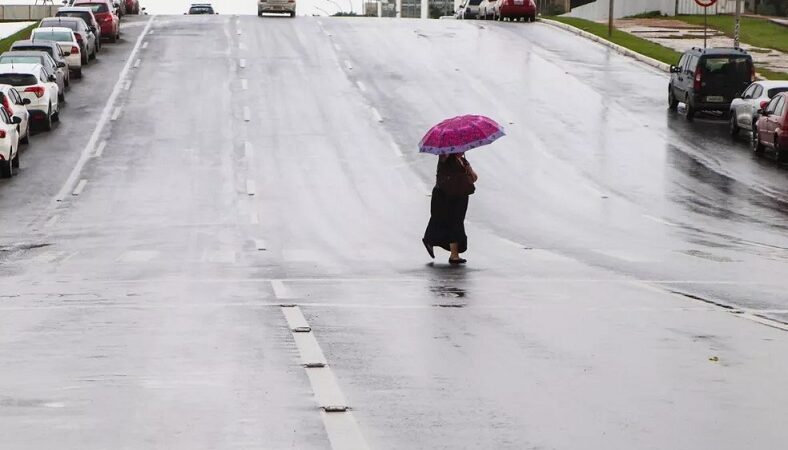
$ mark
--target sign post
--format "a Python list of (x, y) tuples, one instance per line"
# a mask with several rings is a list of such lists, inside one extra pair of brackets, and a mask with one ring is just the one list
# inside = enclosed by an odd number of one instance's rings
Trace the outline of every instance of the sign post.
[(736, 0), (735, 13), (735, 20), (734, 43), (734, 48), (740, 48), (740, 32), (741, 10), (741, 0)]
[(707, 45), (707, 8), (715, 4), (718, 0), (694, 0), (696, 4), (704, 8), (704, 49)]

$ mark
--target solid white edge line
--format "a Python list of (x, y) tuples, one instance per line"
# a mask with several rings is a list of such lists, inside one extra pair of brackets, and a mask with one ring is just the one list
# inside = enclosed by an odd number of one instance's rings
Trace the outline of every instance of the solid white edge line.
[(246, 189), (247, 195), (251, 196), (255, 195), (255, 184), (253, 180), (247, 180), (246, 183)]
[(247, 90), (248, 88), (248, 80), (244, 79), (241, 79), (241, 86), (242, 90)]
[(119, 117), (121, 113), (123, 107), (119, 106), (115, 108), (113, 112), (110, 120), (112, 121), (116, 121)]
[(139, 52), (139, 48), (144, 37), (154, 21), (155, 16), (151, 16), (144, 30), (138, 38), (134, 48), (132, 50), (126, 64), (121, 71), (114, 88), (107, 101), (95, 128), (78, 161), (72, 170), (63, 186), (54, 198), (54, 203), (62, 201), (71, 189), (91, 155), (100, 135), (107, 123), (115, 102), (122, 88), (122, 83), (129, 71), (131, 63), (135, 55)]
[(359, 80), (355, 82), (361, 92), (366, 92), (366, 88), (364, 84)]
[(370, 107), (372, 116), (373, 116), (373, 119), (379, 123), (382, 123), (384, 120), (380, 113), (379, 112), (375, 107)]
[(54, 214), (44, 225), (44, 227), (47, 228), (51, 227), (59, 220), (60, 216), (58, 214)]
[(282, 280), (271, 280), (270, 282), (276, 298), (279, 299), (290, 299), (295, 298), (290, 288), (286, 286)]
[(107, 144), (107, 140), (102, 140), (99, 144), (93, 156), (96, 157), (101, 157), (105, 148)]
[(72, 196), (79, 196), (83, 191), (87, 183), (87, 179), (81, 179), (75, 188), (72, 192)]
[(245, 122), (249, 122), (251, 119), (251, 111), (249, 107), (244, 107), (243, 110), (243, 118)]

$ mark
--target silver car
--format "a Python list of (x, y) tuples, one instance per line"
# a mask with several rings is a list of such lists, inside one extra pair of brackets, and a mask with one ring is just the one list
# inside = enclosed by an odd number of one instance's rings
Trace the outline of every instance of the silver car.
[(741, 96), (734, 99), (730, 106), (730, 132), (733, 137), (737, 136), (742, 129), (748, 130), (752, 130), (756, 121), (757, 111), (765, 106), (769, 101), (773, 97), (779, 93), (788, 91), (788, 81), (783, 80), (781, 81), (758, 81), (754, 82), (743, 92)]

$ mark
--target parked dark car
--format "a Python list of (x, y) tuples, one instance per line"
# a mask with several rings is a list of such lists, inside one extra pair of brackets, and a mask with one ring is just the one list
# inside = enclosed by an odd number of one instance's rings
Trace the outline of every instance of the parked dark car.
[(754, 64), (751, 57), (745, 50), (730, 48), (711, 48), (703, 49), (694, 47), (684, 53), (677, 65), (671, 67), (671, 77), (669, 85), (668, 100), (670, 110), (676, 110), (679, 102), (685, 103), (685, 117), (691, 121), (698, 110), (717, 111), (727, 114), (733, 99), (739, 96), (755, 78)]
[(752, 137), (752, 145), (755, 153), (761, 153), (768, 148), (773, 150), (778, 160), (785, 161), (788, 157), (788, 92), (783, 92), (774, 96), (766, 107), (758, 111), (759, 117), (754, 127)]

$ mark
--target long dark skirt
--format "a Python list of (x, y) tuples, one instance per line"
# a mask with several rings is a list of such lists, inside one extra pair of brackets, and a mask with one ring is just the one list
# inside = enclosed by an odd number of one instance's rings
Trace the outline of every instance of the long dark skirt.
[(431, 217), (424, 236), (424, 240), (428, 245), (440, 247), (450, 252), (450, 243), (457, 243), (461, 254), (467, 250), (467, 237), (465, 233), (464, 221), (468, 205), (468, 196), (449, 196), (436, 187), (432, 190), (431, 205)]

